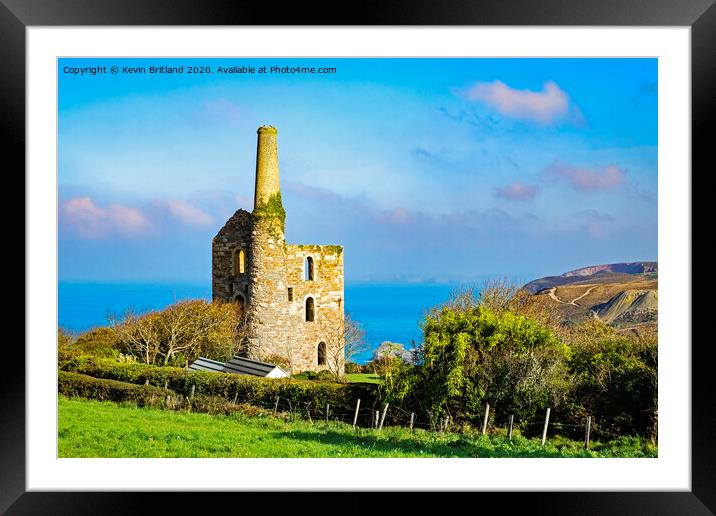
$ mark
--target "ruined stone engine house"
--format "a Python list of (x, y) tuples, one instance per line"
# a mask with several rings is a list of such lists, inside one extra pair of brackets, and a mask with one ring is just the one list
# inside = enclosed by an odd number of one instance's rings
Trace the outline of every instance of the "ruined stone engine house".
[(276, 128), (262, 125), (258, 130), (254, 207), (252, 213), (239, 208), (212, 240), (212, 296), (214, 301), (238, 303), (244, 312), (243, 354), (257, 360), (276, 361), (279, 356), (288, 363), (292, 373), (330, 369), (343, 371), (344, 285), (343, 247), (335, 245), (298, 245), (286, 243), (284, 229), (286, 215), (282, 203), (280, 188)]

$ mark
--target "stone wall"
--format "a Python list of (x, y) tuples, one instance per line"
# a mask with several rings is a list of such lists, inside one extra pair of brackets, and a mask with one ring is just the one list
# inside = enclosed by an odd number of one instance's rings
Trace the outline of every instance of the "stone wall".
[[(251, 249), (252, 215), (241, 208), (228, 220), (212, 241), (212, 297), (213, 301), (227, 302), (234, 301), (240, 294), (248, 303), (249, 289), (249, 274), (251, 262)], [(234, 254), (240, 250), (245, 250), (244, 274), (235, 274), (234, 267)]]
[[(339, 369), (342, 373), (344, 364), (342, 348), (344, 316), (344, 272), (343, 249), (339, 246), (301, 245), (286, 245), (286, 286), (293, 288), (293, 301), (289, 303), (289, 314), (295, 331), (293, 338), (296, 344), (293, 357), (294, 369), (301, 371), (308, 370)], [(306, 300), (311, 296), (314, 300), (314, 322), (306, 321)], [(305, 264), (308, 257), (313, 258), (314, 268), (313, 280), (305, 280)], [(318, 346), (321, 341), (326, 343), (326, 364), (318, 366)]]
[[(212, 296), (215, 301), (232, 302), (240, 295), (244, 298), (247, 324), (247, 351), (253, 358), (266, 360), (278, 356), (289, 362), (294, 373), (309, 370), (314, 371), (326, 369), (343, 371), (342, 342), (344, 315), (344, 281), (343, 248), (338, 246), (302, 245), (286, 245), (279, 221), (263, 218), (256, 218), (244, 210), (239, 210), (227, 222), (212, 241)], [(245, 252), (245, 273), (237, 275), (234, 270), (234, 255), (240, 248)], [(310, 296), (314, 301), (314, 321), (306, 321), (306, 301)], [(305, 280), (305, 264), (308, 257), (313, 258), (313, 280)], [(320, 341), (326, 344), (325, 364), (318, 365), (318, 348)], [(289, 301), (289, 288), (293, 290)]]
[(251, 242), (252, 261), (250, 270), (249, 299), (247, 313), (249, 356), (259, 359), (266, 359), (274, 355), (284, 355), (287, 348), (290, 335), (293, 331), (288, 314), (288, 304), (286, 298), (286, 280), (285, 263), (286, 263), (283, 232), (277, 219), (269, 217), (255, 217)]

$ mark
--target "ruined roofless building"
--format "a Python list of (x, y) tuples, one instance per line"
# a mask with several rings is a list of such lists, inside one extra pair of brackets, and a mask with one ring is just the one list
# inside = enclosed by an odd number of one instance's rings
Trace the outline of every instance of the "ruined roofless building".
[(343, 371), (344, 283), (343, 247), (335, 245), (295, 245), (286, 243), (284, 231), (285, 213), (281, 199), (277, 145), (277, 131), (274, 127), (264, 126), (258, 128), (254, 208), (252, 213), (239, 208), (212, 240), (212, 296), (214, 301), (235, 302), (243, 307), (245, 325), (242, 352), (249, 358), (270, 361), (280, 357), (288, 362), (292, 373), (327, 369)]

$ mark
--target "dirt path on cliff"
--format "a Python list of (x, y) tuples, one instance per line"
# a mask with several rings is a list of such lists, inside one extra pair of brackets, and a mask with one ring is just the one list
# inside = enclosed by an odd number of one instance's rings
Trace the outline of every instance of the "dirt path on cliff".
[(550, 288), (547, 293), (549, 297), (558, 302), (564, 304), (576, 306), (581, 306), (576, 304), (576, 301), (580, 300), (591, 292), (598, 285), (593, 285), (589, 289), (579, 296), (575, 298), (569, 302), (563, 301), (557, 297), (555, 293), (556, 291), (556, 287)]
[(575, 298), (568, 304), (571, 304), (577, 306), (576, 301), (577, 301), (581, 299), (587, 295), (595, 288), (596, 288), (596, 285), (592, 286), (586, 291), (581, 295), (576, 298)]

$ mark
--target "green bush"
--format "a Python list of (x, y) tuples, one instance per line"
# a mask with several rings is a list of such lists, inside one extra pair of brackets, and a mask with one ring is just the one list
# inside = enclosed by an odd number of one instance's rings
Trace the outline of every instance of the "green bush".
[(112, 328), (106, 327), (98, 327), (87, 331), (79, 336), (72, 345), (75, 350), (81, 354), (102, 357), (116, 357), (120, 354), (117, 345), (117, 337), (116, 333)]
[(77, 358), (81, 353), (72, 346), (73, 340), (69, 333), (64, 328), (58, 328), (58, 339), (57, 343), (58, 357), (58, 362), (65, 362)]
[(130, 384), (114, 380), (102, 380), (72, 372), (60, 371), (58, 375), (58, 385), (59, 393), (68, 396), (87, 398), (103, 401), (111, 401), (115, 402), (128, 401), (136, 402), (140, 406), (148, 406), (157, 407), (162, 406), (163, 401), (166, 397), (166, 390), (152, 386)]
[(361, 398), (361, 406), (367, 406), (376, 400), (375, 386), (368, 384), (356, 384), (321, 381), (298, 380), (293, 378), (279, 379), (270, 379), (234, 374), (197, 371), (190, 371), (173, 367), (161, 367), (138, 363), (122, 363), (115, 360), (92, 357), (79, 357), (66, 362), (61, 366), (64, 371), (79, 373), (97, 378), (114, 380), (141, 385), (147, 383), (162, 388), (166, 385), (169, 389), (185, 396), (191, 395), (193, 385), (196, 395), (216, 396), (227, 400), (267, 407), (273, 405), (277, 396), (289, 400), (303, 408), (307, 406), (321, 408), (328, 404), (337, 409), (341, 407), (346, 410), (354, 409), (357, 398)]
[(409, 410), (429, 412), (434, 420), (448, 414), (456, 424), (474, 424), (481, 422), (486, 402), (492, 407), (490, 425), (505, 426), (510, 415), (514, 415), (516, 426), (526, 435), (533, 435), (541, 431), (546, 408), (551, 408), (550, 422), (555, 431), (576, 437), (582, 437), (587, 416), (592, 416), (592, 435), (597, 438), (613, 438), (620, 435), (640, 435), (656, 442), (657, 414), (657, 340), (655, 335), (637, 336), (620, 332), (597, 320), (569, 326), (563, 325), (530, 296), (502, 285), (487, 287), (477, 298), (472, 290), (458, 294), (445, 305), (432, 309), (423, 321), (423, 346), (419, 348), (415, 367), (403, 366), (384, 372), (380, 392), (381, 398)]
[(191, 398), (177, 394), (171, 391), (149, 385), (139, 385), (113, 380), (101, 379), (72, 372), (60, 371), (58, 377), (58, 389), (60, 394), (70, 397), (78, 397), (102, 401), (123, 402), (131, 402), (141, 407), (162, 408), (172, 410), (185, 410), (213, 414), (227, 414), (239, 412), (252, 416), (266, 415), (272, 412), (262, 408), (244, 404), (235, 404), (222, 398), (215, 396), (196, 395)]
[(305, 371), (303, 372), (302, 372), (291, 375), (291, 378), (297, 380), (316, 380), (317, 378), (317, 373), (313, 371)]
[(58, 330), (58, 348), (67, 348), (71, 346), (72, 342), (72, 338), (68, 331), (60, 327)]
[(331, 371), (327, 370), (322, 370), (317, 372), (316, 376), (316, 380), (323, 381), (336, 381), (336, 377)]
[(657, 339), (653, 337), (641, 338), (617, 333), (609, 328), (597, 337), (574, 344), (568, 366), (573, 376), (573, 388), (570, 396), (572, 405), (570, 412), (582, 422), (587, 415), (592, 415), (595, 435), (610, 437), (637, 434), (655, 439), (657, 419)]
[(532, 319), (507, 310), (492, 309), (477, 303), (473, 306), (444, 306), (429, 313), (423, 323), (424, 343), (416, 368), (405, 365), (385, 372), (380, 392), (385, 399), (407, 404), (412, 407), (421, 407), (438, 417), (449, 414), (454, 422), (479, 422), (486, 402), (496, 409), (499, 424), (513, 412), (522, 424), (532, 426), (546, 406), (557, 407), (563, 403), (567, 386), (566, 369), (563, 362), (570, 350), (556, 338), (551, 330)]
[(363, 366), (354, 362), (345, 362), (344, 370), (346, 374), (354, 374), (359, 373), (357, 374), (363, 373), (365, 372)]

